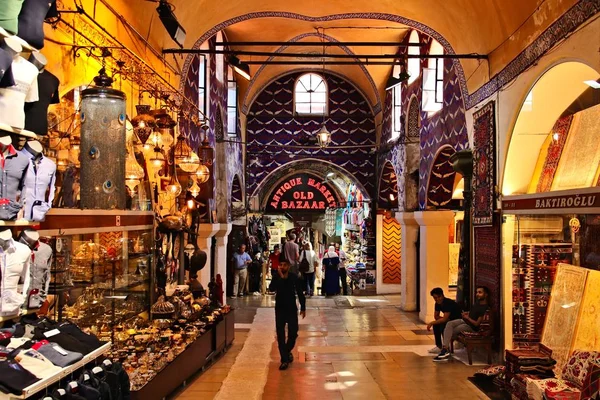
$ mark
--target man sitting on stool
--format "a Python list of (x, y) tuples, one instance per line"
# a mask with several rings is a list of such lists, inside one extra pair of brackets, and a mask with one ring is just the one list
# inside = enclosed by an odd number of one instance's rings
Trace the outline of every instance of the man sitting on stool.
[(461, 310), (458, 304), (453, 300), (445, 297), (444, 294), (443, 289), (437, 287), (431, 290), (430, 294), (433, 298), (435, 302), (435, 308), (434, 321), (429, 322), (427, 325), (427, 330), (429, 331), (433, 328), (436, 346), (429, 350), (429, 353), (438, 354), (441, 350), (443, 346), (442, 341), (442, 334), (446, 326), (447, 322), (455, 320), (461, 319)]

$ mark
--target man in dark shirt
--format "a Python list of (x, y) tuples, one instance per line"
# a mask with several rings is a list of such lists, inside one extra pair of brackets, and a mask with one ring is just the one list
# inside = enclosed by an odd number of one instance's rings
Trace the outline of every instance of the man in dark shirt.
[[(276, 292), (275, 302), (276, 326), (278, 346), (281, 360), (280, 370), (286, 370), (293, 359), (292, 351), (295, 345), (298, 334), (298, 310), (296, 300), (297, 293), (301, 308), (300, 314), (304, 320), (306, 313), (306, 303), (303, 291), (303, 281), (295, 274), (290, 271), (290, 264), (282, 252), (277, 274), (277, 278), (272, 280), (269, 289), (272, 292)], [(285, 330), (286, 323), (288, 326), (288, 337), (286, 343)]]
[(437, 287), (431, 290), (430, 294), (433, 298), (435, 302), (435, 308), (434, 321), (429, 322), (427, 325), (427, 330), (429, 331), (433, 328), (436, 346), (428, 351), (430, 353), (434, 353), (436, 354), (440, 352), (442, 348), (442, 334), (446, 326), (446, 323), (453, 320), (461, 319), (461, 310), (457, 303), (453, 300), (445, 297), (444, 294), (443, 289)]
[(458, 319), (447, 323), (443, 333), (443, 348), (439, 355), (434, 358), (434, 362), (446, 361), (449, 359), (450, 355), (449, 349), (451, 341), (457, 338), (459, 333), (467, 331), (468, 332), (477, 331), (482, 321), (485, 314), (489, 308), (489, 303), (488, 301), (490, 293), (488, 287), (481, 286), (476, 289), (476, 301), (472, 306), (470, 312), (462, 312), (462, 319)]

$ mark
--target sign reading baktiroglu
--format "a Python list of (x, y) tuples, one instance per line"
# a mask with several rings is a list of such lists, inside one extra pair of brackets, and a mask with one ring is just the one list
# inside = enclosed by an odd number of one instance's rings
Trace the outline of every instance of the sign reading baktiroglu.
[(308, 211), (321, 211), (331, 207), (336, 207), (336, 202), (333, 189), (328, 185), (321, 182), (316, 178), (301, 174), (289, 177), (277, 186), (271, 193), (266, 206), (266, 211), (291, 211), (295, 210)]

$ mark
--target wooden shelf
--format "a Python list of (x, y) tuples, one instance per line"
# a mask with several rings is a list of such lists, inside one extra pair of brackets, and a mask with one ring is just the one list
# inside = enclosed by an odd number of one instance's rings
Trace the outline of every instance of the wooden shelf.
[(25, 226), (23, 227), (39, 225), (41, 223), (39, 222), (30, 221), (23, 219), (19, 219), (21, 220), (12, 221), (8, 221), (0, 220), (0, 226)]
[(8, 394), (0, 393), (0, 400), (25, 399), (45, 389), (51, 385), (57, 382), (104, 354), (110, 349), (112, 343), (108, 342), (92, 352), (86, 355), (78, 362), (63, 369), (50, 377), (43, 379), (24, 389), (21, 395)]

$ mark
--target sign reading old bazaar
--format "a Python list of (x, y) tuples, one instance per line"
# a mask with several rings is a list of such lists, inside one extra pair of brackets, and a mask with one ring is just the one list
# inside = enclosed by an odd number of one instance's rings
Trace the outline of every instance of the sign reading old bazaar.
[(336, 207), (336, 200), (333, 194), (333, 190), (327, 185), (314, 178), (304, 175), (295, 175), (287, 179), (274, 189), (270, 196), (266, 207), (268, 211), (281, 211), (300, 210), (304, 211), (317, 210), (324, 210), (330, 207)]

